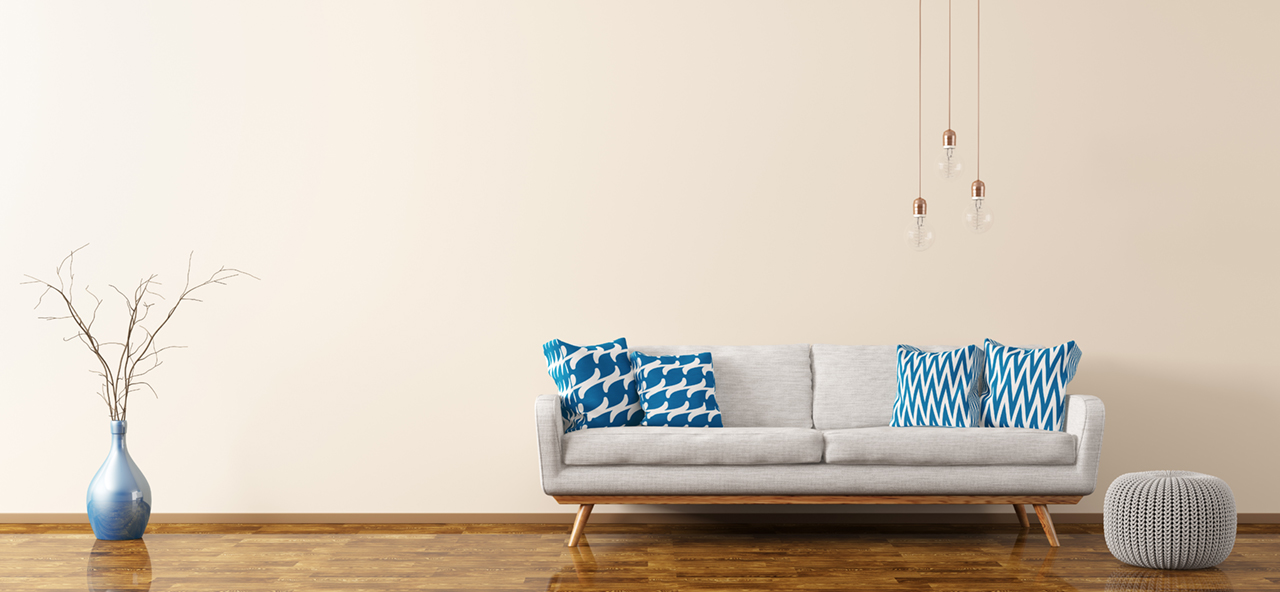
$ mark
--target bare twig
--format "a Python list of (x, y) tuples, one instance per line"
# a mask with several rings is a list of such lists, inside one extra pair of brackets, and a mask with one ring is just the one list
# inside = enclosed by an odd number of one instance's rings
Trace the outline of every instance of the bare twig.
[[(225, 281), (241, 276), (259, 279), (251, 274), (232, 268), (222, 267), (206, 280), (193, 286), (190, 279), (194, 252), (189, 255), (186, 282), (180, 296), (154, 329), (144, 326), (153, 305), (149, 298), (165, 299), (154, 288), (161, 285), (155, 274), (140, 280), (131, 297), (115, 286), (110, 286), (125, 302), (129, 317), (123, 341), (100, 342), (92, 332), (102, 300), (86, 287), (84, 291), (94, 300), (93, 310), (87, 322), (78, 310), (72, 296), (74, 292), (74, 256), (88, 244), (70, 252), (55, 268), (58, 285), (27, 274), (28, 280), (20, 283), (44, 286), (35, 308), (41, 306), (46, 295), (52, 292), (58, 296), (68, 311), (67, 315), (38, 317), (43, 320), (56, 321), (70, 319), (76, 324), (77, 333), (63, 341), (78, 339), (91, 351), (102, 370), (90, 370), (102, 379), (104, 385), (97, 394), (107, 403), (112, 420), (124, 420), (127, 414), (129, 394), (146, 388), (158, 398), (158, 394), (150, 383), (138, 379), (155, 370), (163, 364), (160, 355), (164, 351), (186, 347), (175, 345), (157, 347), (156, 335), (168, 324), (183, 301), (201, 302), (190, 294), (211, 284), (226, 285)], [(114, 367), (107, 360), (106, 348), (120, 348)]]

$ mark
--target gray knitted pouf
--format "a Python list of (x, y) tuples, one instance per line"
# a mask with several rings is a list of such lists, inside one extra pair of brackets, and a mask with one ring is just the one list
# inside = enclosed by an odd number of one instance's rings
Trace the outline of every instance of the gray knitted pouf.
[(1188, 471), (1151, 471), (1121, 475), (1109, 486), (1104, 503), (1104, 530), (1107, 547), (1116, 558), (1130, 565), (1156, 569), (1199, 569), (1217, 565), (1228, 557), (1234, 545), (1237, 521), (1234, 497), (1228, 485), (1216, 477)]

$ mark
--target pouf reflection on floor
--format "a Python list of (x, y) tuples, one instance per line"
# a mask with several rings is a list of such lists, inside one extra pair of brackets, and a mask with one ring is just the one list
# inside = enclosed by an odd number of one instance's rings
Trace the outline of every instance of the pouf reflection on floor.
[(1216, 568), (1209, 568), (1198, 570), (1155, 570), (1125, 565), (1114, 570), (1109, 575), (1104, 588), (1105, 592), (1220, 592), (1234, 590), (1231, 580), (1226, 573)]
[(1216, 477), (1188, 471), (1150, 471), (1121, 475), (1108, 488), (1104, 504), (1104, 531), (1107, 547), (1116, 558), (1131, 565), (1156, 569), (1198, 569), (1216, 566), (1228, 557), (1234, 545), (1237, 521), (1234, 497), (1228, 485)]

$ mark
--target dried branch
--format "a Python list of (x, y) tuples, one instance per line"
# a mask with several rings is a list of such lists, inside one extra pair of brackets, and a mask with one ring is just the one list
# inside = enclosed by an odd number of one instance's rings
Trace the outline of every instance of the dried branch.
[[(84, 291), (95, 301), (91, 315), (86, 322), (73, 301), (75, 279), (74, 270), (74, 256), (88, 244), (70, 252), (55, 268), (57, 284), (29, 275), (28, 280), (20, 283), (44, 286), (35, 308), (41, 307), (46, 295), (52, 292), (60, 298), (69, 314), (61, 316), (41, 316), (42, 320), (59, 321), (69, 319), (76, 323), (77, 333), (63, 341), (79, 340), (91, 351), (102, 370), (90, 370), (103, 379), (103, 387), (97, 394), (107, 403), (112, 420), (125, 420), (127, 413), (129, 396), (133, 391), (150, 390), (158, 399), (158, 394), (151, 384), (139, 379), (161, 366), (160, 354), (166, 350), (186, 347), (178, 345), (159, 347), (156, 343), (157, 334), (169, 323), (183, 301), (201, 302), (190, 294), (208, 285), (226, 285), (226, 281), (243, 275), (255, 279), (259, 278), (241, 270), (223, 267), (198, 284), (191, 285), (191, 272), (194, 253), (189, 254), (186, 280), (181, 295), (154, 329), (144, 326), (154, 304), (149, 298), (165, 299), (154, 288), (161, 285), (156, 274), (140, 280), (132, 295), (128, 295), (114, 285), (109, 285), (124, 301), (129, 314), (124, 340), (100, 342), (92, 332), (102, 300), (86, 287)], [(108, 362), (106, 348), (120, 349), (114, 366)]]

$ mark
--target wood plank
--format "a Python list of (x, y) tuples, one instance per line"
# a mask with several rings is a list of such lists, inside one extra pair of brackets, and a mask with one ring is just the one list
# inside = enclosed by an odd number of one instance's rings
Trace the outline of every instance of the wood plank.
[[(379, 524), (470, 524), (514, 523), (543, 524), (559, 522), (570, 525), (573, 515), (562, 512), (542, 513), (264, 513), (243, 514), (221, 513), (153, 513), (149, 524), (196, 524), (200, 525), (217, 524), (354, 524), (358, 525)], [(49, 529), (54, 524), (88, 524), (87, 515), (82, 511), (77, 513), (0, 513), (0, 528), (13, 524), (32, 523)], [(633, 522), (644, 523), (648, 520), (676, 520), (684, 514), (645, 514), (627, 512), (593, 516), (595, 521), (601, 521), (626, 516)], [(1074, 512), (1067, 514), (1060, 513), (1055, 516), (1055, 523), (1101, 523), (1101, 512)], [(1237, 524), (1280, 524), (1280, 513), (1237, 513)], [(941, 521), (959, 520), (948, 516)]]
[(956, 496), (829, 496), (745, 495), (741, 496), (707, 495), (684, 496), (674, 495), (626, 495), (608, 496), (586, 495), (559, 495), (553, 496), (559, 504), (642, 504), (663, 505), (738, 504), (806, 505), (911, 504), (1030, 504), (1034, 505), (1059, 504), (1077, 504), (1084, 496), (992, 496), (988, 495)]
[(1123, 565), (1108, 553), (1101, 524), (1062, 524), (1057, 527), (1072, 538), (1065, 547), (1050, 548), (1039, 535), (1014, 525), (862, 525), (596, 524), (575, 548), (565, 548), (565, 524), (345, 525), (283, 524), (153, 525), (142, 541), (98, 542), (85, 525), (4, 525), (0, 539), (0, 591), (102, 589), (168, 591), (185, 590), (374, 590), (390, 592), (417, 590), (606, 590), (654, 592), (672, 590), (859, 590), (921, 592), (928, 590), (1039, 592), (1115, 590), (1231, 590), (1235, 592), (1273, 592), (1280, 588), (1280, 525), (1241, 525), (1231, 558), (1215, 568), (1200, 570), (1149, 570)]

